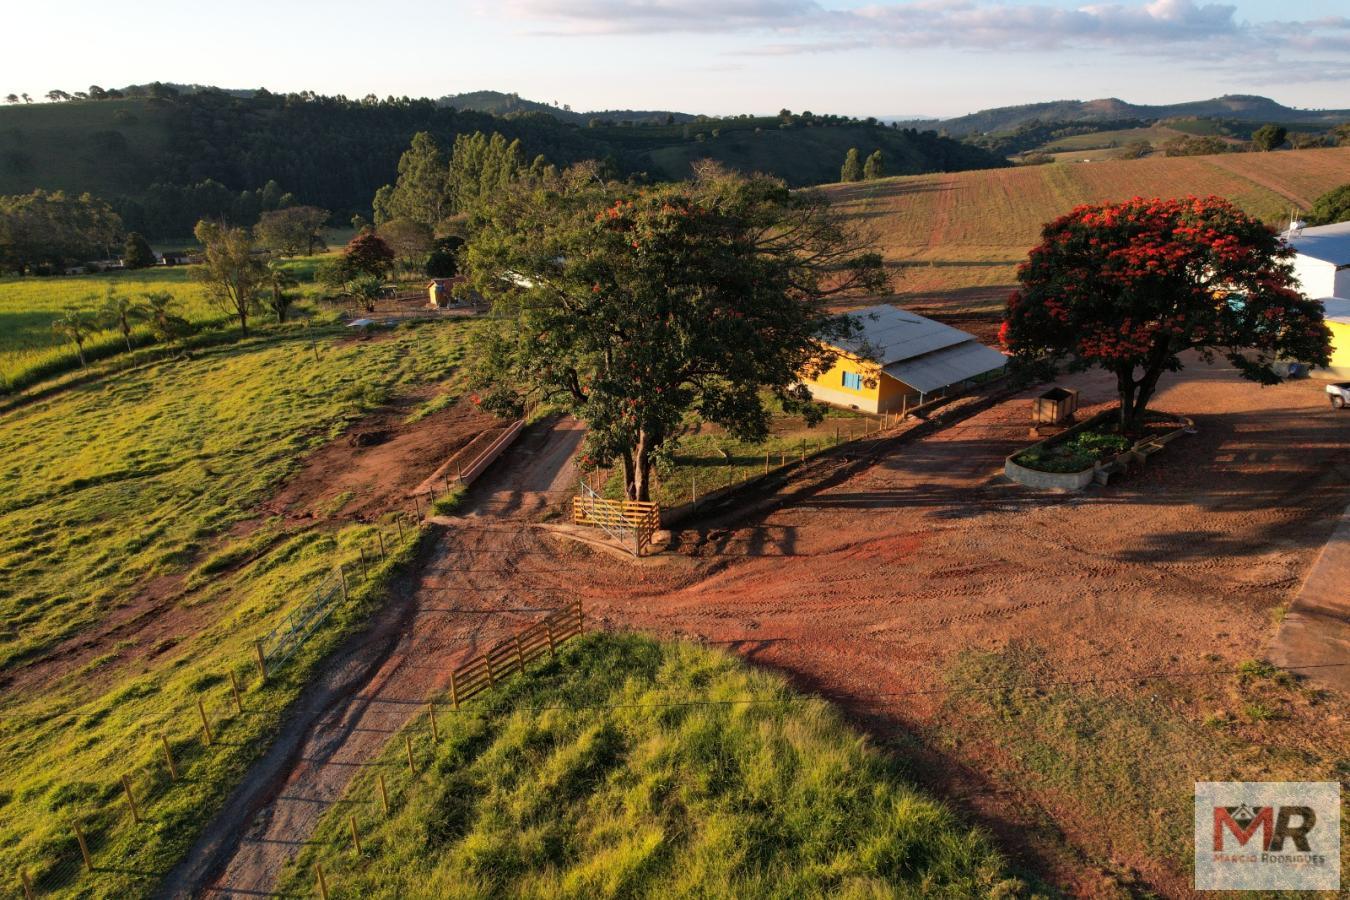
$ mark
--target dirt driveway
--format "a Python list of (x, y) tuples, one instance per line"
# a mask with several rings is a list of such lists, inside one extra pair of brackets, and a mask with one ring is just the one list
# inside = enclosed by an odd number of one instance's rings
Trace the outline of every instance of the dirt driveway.
[[(1287, 603), (1350, 497), (1350, 418), (1332, 412), (1314, 382), (1263, 388), (1240, 381), (1227, 367), (1192, 367), (1167, 382), (1155, 406), (1194, 417), (1198, 433), (1173, 444), (1150, 469), (1117, 484), (1078, 495), (1037, 495), (1000, 477), (1002, 457), (1027, 441), (1029, 393), (926, 436), (901, 439), (869, 461), (822, 460), (793, 478), (766, 512), (730, 512), (679, 535), (680, 552), (658, 563), (628, 563), (560, 542), (548, 533), (490, 520), (450, 533), (414, 596), (398, 645), (365, 688), (335, 709), (309, 738), (275, 803), (259, 815), (215, 887), (225, 895), (265, 890), (322, 809), (338, 796), (351, 768), (368, 759), (442, 680), (449, 666), (520, 619), (504, 610), (549, 606), (580, 596), (594, 622), (716, 642), (785, 673), (800, 686), (836, 697), (882, 740), (925, 729), (942, 705), (942, 672), (958, 652), (1026, 641), (1042, 648), (1062, 678), (1113, 677), (1200, 664), (1233, 664), (1260, 654), (1274, 630), (1272, 611)], [(994, 828), (1015, 858), (1074, 893), (1093, 895), (1071, 830), (1057, 836), (1063, 847), (1036, 848), (1018, 840), (1020, 814), (1008, 805), (1036, 801), (1000, 785), (956, 780), (928, 782), (951, 803)], [(1157, 893), (1179, 896), (1188, 890), (1178, 876), (1145, 860), (1130, 860)], [(543, 481), (509, 480), (484, 495), (508, 513), (522, 508), (523, 485)], [(1107, 380), (1093, 375), (1073, 378), (1089, 408), (1112, 398)], [(563, 429), (539, 445), (541, 462), (555, 457), (556, 441), (580, 439)]]
[(571, 596), (558, 586), (557, 572), (573, 570), (575, 557), (589, 555), (577, 547), (540, 539), (524, 522), (506, 522), (505, 515), (540, 516), (565, 499), (556, 486), (571, 479), (570, 461), (580, 440), (581, 428), (574, 420), (541, 422), (526, 430), (511, 453), (475, 483), (466, 519), (444, 531), (425, 557), (416, 582), (405, 586), (402, 596), (379, 613), (371, 631), (335, 658), (332, 668), (309, 693), (285, 732), (182, 864), (169, 874), (161, 890), (162, 896), (187, 896), (203, 888), (212, 896), (247, 897), (269, 894), (280, 870), (311, 833), (320, 816), (340, 798), (351, 776), (379, 752), (392, 734), (425, 709), (426, 697), (447, 688), (450, 669)]

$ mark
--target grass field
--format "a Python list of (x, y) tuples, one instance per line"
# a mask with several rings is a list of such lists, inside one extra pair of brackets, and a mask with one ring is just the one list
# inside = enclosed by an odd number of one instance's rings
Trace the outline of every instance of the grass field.
[[(124, 297), (139, 299), (147, 292), (164, 291), (172, 293), (179, 302), (178, 313), (200, 328), (232, 324), (223, 311), (210, 302), (202, 285), (190, 281), (188, 267), (161, 267), (149, 269), (69, 277), (0, 277), (0, 393), (27, 385), (37, 379), (78, 365), (76, 350), (72, 343), (52, 331), (51, 323), (69, 308), (97, 310), (111, 287)], [(85, 344), (86, 357), (92, 360), (125, 351), (122, 334), (110, 328), (91, 337)], [(301, 282), (301, 297), (313, 296), (318, 286), (313, 282), (313, 269), (319, 257), (302, 257), (287, 261), (286, 265)], [(151, 339), (147, 326), (136, 327), (132, 342), (142, 345)], [(264, 312), (255, 319), (260, 324), (273, 318)]]
[(1350, 180), (1350, 148), (1061, 164), (905, 177), (852, 185), (829, 185), (820, 190), (860, 224), (874, 231), (886, 260), (898, 268), (897, 301), (923, 312), (929, 303), (938, 311), (992, 315), (1002, 301), (1003, 288), (1013, 283), (1015, 266), (1037, 241), (1041, 225), (1079, 204), (1144, 196), (1222, 195), (1273, 225), (1287, 222), (1292, 207), (1307, 209), (1318, 195)]
[[(968, 896), (1015, 897), (1023, 888), (985, 837), (909, 786), (894, 760), (877, 752), (826, 703), (804, 702), (777, 677), (750, 669), (732, 655), (631, 635), (592, 635), (564, 646), (558, 658), (439, 718), (440, 741), (432, 745), (423, 720), (409, 727), (419, 771), (409, 776), (402, 741), (391, 740), (387, 756), (362, 772), (295, 860), (281, 893), (307, 895), (314, 887), (313, 863), (322, 862), (333, 897)], [(385, 818), (376, 803), (375, 772), (387, 773), (392, 814)], [(360, 855), (351, 853), (351, 815), (363, 840)]]
[[(1343, 749), (1319, 734), (1292, 733), (1288, 719), (1322, 718), (1330, 696), (1265, 663), (1249, 660), (1227, 679), (1196, 684), (1153, 682), (1115, 694), (1098, 687), (1070, 685), (1043, 687), (1038, 684), (1054, 680), (1054, 668), (1037, 649), (1015, 643), (997, 652), (968, 652), (950, 669), (950, 710), (970, 740), (977, 735), (992, 751), (981, 754), (1005, 769), (1008, 781), (1033, 785), (1059, 801), (1049, 810), (1058, 817), (1056, 825), (1081, 834), (1103, 868), (1116, 870), (1128, 859), (1169, 870), (1182, 884), (1188, 882), (1193, 860), (1193, 794), (1196, 781), (1337, 781), (1345, 778), (1348, 763)], [(1100, 821), (1132, 822), (1132, 828), (1103, 835)], [(1350, 823), (1342, 819), (1342, 840), (1350, 839)]]
[[(82, 895), (120, 897), (144, 894), (184, 849), (232, 782), (261, 751), (314, 664), (377, 598), (357, 594), (265, 691), (248, 691), (244, 716), (230, 710), (227, 672), (250, 678), (251, 642), (292, 610), (342, 561), (354, 572), (359, 546), (373, 547), (372, 526), (344, 521), (287, 522), (258, 516), (255, 506), (314, 448), (344, 428), (355, 416), (416, 385), (455, 379), (465, 331), (460, 323), (402, 326), (386, 339), (358, 343), (330, 327), (273, 332), (73, 388), (0, 416), (0, 669), (6, 675), (0, 699), (0, 755), (9, 760), (0, 800), (0, 868), (13, 873), (23, 865), (46, 887), (70, 887), (78, 857), (69, 821), (80, 816), (98, 855), (112, 867), (80, 882)], [(190, 775), (186, 787), (143, 778), (159, 761), (159, 734), (166, 734)], [(129, 771), (154, 818), (146, 826), (129, 826), (117, 778)], [(229, 715), (212, 752), (200, 747), (195, 697), (206, 696), (211, 716)]]

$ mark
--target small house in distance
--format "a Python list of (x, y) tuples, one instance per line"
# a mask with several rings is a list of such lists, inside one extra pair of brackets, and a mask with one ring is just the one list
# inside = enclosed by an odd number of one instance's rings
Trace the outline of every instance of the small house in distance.
[(848, 314), (860, 323), (860, 333), (834, 347), (839, 352), (833, 366), (818, 377), (803, 379), (814, 398), (820, 401), (874, 413), (898, 411), (1001, 373), (1008, 361), (1002, 353), (977, 342), (973, 335), (892, 305), (881, 304)]
[(1289, 244), (1296, 252), (1293, 261), (1294, 271), (1304, 295), (1322, 301), (1327, 324), (1332, 332), (1332, 357), (1327, 374), (1336, 379), (1350, 378), (1350, 221), (1329, 225), (1291, 230), (1287, 235)]

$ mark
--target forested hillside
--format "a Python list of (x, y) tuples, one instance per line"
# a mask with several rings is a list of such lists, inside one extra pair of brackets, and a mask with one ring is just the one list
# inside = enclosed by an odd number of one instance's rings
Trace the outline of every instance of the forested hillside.
[(776, 174), (797, 185), (836, 180), (846, 149), (856, 145), (864, 155), (881, 148), (891, 174), (945, 171), (1003, 165), (996, 155), (937, 136), (838, 117), (738, 117), (669, 124), (599, 121), (589, 128), (540, 112), (502, 116), (445, 107), (426, 99), (354, 100), (308, 94), (238, 96), (206, 89), (196, 93), (16, 106), (0, 109), (0, 195), (26, 193), (36, 188), (92, 193), (110, 202), (128, 228), (155, 236), (182, 236), (204, 215), (247, 221), (265, 187), (292, 195), (296, 202), (330, 209), (341, 223), (354, 214), (368, 215), (376, 189), (395, 180), (398, 158), (416, 132), (427, 132), (446, 147), (460, 134), (500, 132), (507, 140), (519, 139), (528, 159), (541, 154), (559, 166), (587, 158), (605, 161), (617, 175), (643, 174), (657, 180), (685, 177), (692, 161), (711, 157), (733, 166)]

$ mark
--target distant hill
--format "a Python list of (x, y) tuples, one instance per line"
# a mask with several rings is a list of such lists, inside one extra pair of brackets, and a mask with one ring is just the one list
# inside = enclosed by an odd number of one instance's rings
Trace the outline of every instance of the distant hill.
[[(431, 100), (364, 101), (343, 98), (190, 88), (161, 96), (14, 105), (0, 108), (0, 194), (25, 193), (35, 188), (93, 193), (111, 202), (129, 227), (157, 237), (181, 237), (201, 215), (248, 219), (251, 201), (242, 192), (255, 192), (270, 181), (300, 202), (328, 208), (344, 223), (355, 213), (368, 215), (375, 190), (396, 178), (398, 160), (416, 132), (427, 131), (448, 148), (458, 134), (495, 131), (521, 141), (528, 159), (540, 154), (560, 166), (584, 159), (605, 160), (618, 175), (643, 175), (655, 180), (687, 178), (692, 162), (709, 157), (734, 168), (778, 175), (796, 187), (837, 180), (846, 151), (855, 146), (865, 154), (881, 148), (889, 173), (918, 173), (1006, 165), (1004, 160), (988, 151), (929, 133), (899, 129), (843, 117), (819, 116), (782, 121), (777, 117), (691, 118), (667, 124), (673, 113), (647, 112), (656, 119), (619, 118), (638, 113), (585, 114), (586, 124), (558, 119), (556, 109), (520, 100), (503, 115)], [(479, 92), (484, 104), (510, 95)]]
[(1032, 122), (1115, 122), (1127, 120), (1149, 123), (1168, 118), (1198, 118), (1231, 119), (1259, 122), (1322, 124), (1329, 125), (1350, 120), (1350, 109), (1330, 110), (1311, 110), (1288, 107), (1266, 97), (1250, 95), (1226, 95), (1218, 98), (1166, 105), (1140, 105), (1113, 98), (1084, 101), (1067, 100), (994, 108), (936, 122), (927, 120), (902, 123), (938, 129), (955, 137), (1010, 130)]
[(618, 122), (680, 123), (692, 121), (699, 117), (694, 114), (663, 110), (603, 110), (587, 112), (573, 111), (570, 106), (549, 104), (521, 98), (518, 94), (485, 90), (444, 96), (436, 101), (439, 106), (488, 113), (499, 116), (536, 112), (546, 113), (562, 121), (580, 125), (587, 125), (594, 119)]

